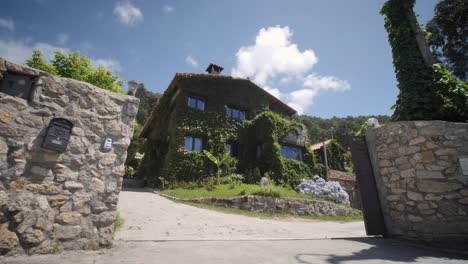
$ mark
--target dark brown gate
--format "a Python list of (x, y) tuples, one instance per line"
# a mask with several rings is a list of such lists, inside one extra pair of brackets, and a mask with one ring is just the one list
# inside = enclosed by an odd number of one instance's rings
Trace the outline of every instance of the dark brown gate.
[(361, 196), (362, 206), (366, 231), (367, 235), (377, 235), (386, 236), (386, 229), (377, 190), (376, 184), (368, 150), (367, 145), (364, 138), (360, 137), (355, 137), (350, 139), (350, 145), (352, 154), (352, 158)]

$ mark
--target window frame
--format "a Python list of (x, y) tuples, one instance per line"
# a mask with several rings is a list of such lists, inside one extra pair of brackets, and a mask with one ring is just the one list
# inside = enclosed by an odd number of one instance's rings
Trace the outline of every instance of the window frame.
[[(302, 162), (304, 161), (304, 152), (302, 147), (288, 144), (281, 144), (281, 146), (280, 153), (282, 158), (296, 160)], [(295, 149), (299, 151), (299, 157), (300, 159), (293, 158), (284, 156), (283, 153), (283, 148)]]
[[(188, 97), (187, 95), (187, 106), (190, 108), (202, 111), (205, 111), (206, 105), (206, 100), (199, 97), (189, 95)], [(191, 99), (195, 100), (195, 105), (193, 108), (190, 104)], [(200, 102), (202, 102), (203, 109), (198, 108), (200, 107)]]
[[(226, 105), (225, 107), (226, 111), (225, 111), (227, 116), (231, 119), (236, 120), (242, 122), (246, 120), (247, 120), (247, 111), (244, 110), (240, 108), (231, 106), (232, 105)], [(236, 117), (234, 113), (237, 113), (237, 117)], [(243, 116), (243, 118), (240, 117)]]
[[(200, 153), (203, 151), (203, 138), (199, 136), (186, 135), (188, 136), (184, 136), (184, 147), (185, 151)], [(196, 146), (197, 148), (197, 141), (199, 142), (200, 150), (201, 151), (197, 151)], [(190, 148), (187, 148), (187, 142), (188, 138), (190, 142)]]

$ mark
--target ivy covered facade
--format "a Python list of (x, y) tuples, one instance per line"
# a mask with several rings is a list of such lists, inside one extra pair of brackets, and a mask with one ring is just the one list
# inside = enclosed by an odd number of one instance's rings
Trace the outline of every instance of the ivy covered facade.
[(230, 77), (217, 74), (193, 74), (177, 73), (169, 85), (142, 129), (141, 137), (147, 138), (146, 151), (138, 173), (151, 185), (160, 185), (161, 181), (168, 182), (196, 182), (213, 175), (215, 167), (201, 151), (205, 149), (217, 157), (229, 150), (233, 160), (224, 171), (243, 173), (248, 182), (255, 182), (262, 176), (268, 176), (277, 182), (295, 186), (303, 178), (312, 176), (315, 171), (316, 165), (314, 154), (307, 148), (308, 142), (306, 127), (293, 119), (296, 111), (247, 79)]

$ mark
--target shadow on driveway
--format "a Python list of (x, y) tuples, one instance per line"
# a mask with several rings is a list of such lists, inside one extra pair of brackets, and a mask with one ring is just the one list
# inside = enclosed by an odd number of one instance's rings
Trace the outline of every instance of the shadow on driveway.
[(388, 261), (408, 263), (414, 262), (418, 262), (423, 259), (430, 261), (432, 258), (437, 264), (437, 260), (443, 259), (450, 260), (468, 260), (468, 252), (464, 252), (446, 249), (434, 248), (408, 241), (403, 240), (387, 239), (372, 237), (365, 237), (361, 238), (344, 238), (330, 239), (335, 240), (364, 243), (371, 246), (348, 255), (326, 254), (299, 253), (294, 256), (298, 263), (309, 264), (316, 264), (315, 260), (319, 258), (323, 259), (326, 263), (335, 264), (346, 263), (350, 261), (363, 261), (366, 263), (384, 262)]

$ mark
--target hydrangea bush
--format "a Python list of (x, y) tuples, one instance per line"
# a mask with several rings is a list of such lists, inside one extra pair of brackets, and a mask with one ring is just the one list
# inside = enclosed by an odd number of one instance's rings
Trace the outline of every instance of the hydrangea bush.
[(349, 197), (346, 191), (342, 188), (338, 182), (332, 182), (334, 181), (327, 182), (322, 178), (318, 176), (314, 176), (312, 180), (308, 180), (302, 179), (302, 180), (298, 187), (300, 193), (312, 196), (321, 199), (323, 199), (338, 203), (349, 204)]

